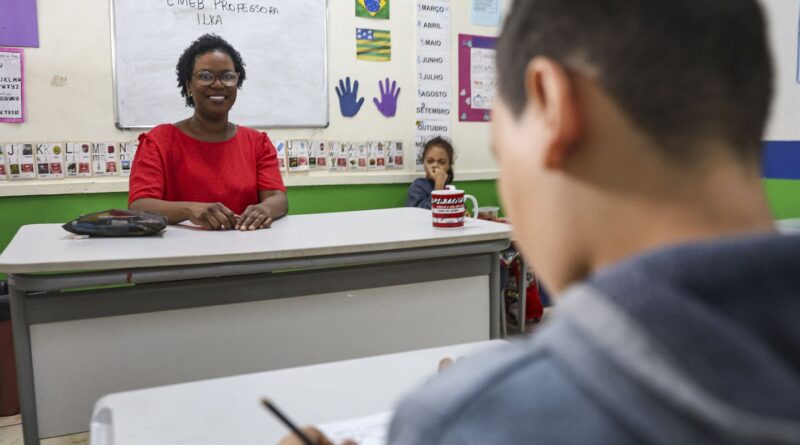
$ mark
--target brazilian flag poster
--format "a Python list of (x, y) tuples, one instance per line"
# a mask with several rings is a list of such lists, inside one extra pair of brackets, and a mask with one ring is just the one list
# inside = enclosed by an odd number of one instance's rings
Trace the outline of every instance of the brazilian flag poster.
[(380, 19), (390, 19), (390, 0), (355, 0), (355, 12), (357, 17)]

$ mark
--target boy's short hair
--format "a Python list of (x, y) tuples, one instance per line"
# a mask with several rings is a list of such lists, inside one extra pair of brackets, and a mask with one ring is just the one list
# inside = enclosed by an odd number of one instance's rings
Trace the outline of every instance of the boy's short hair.
[(526, 104), (524, 73), (528, 62), (537, 55), (552, 58), (568, 70), (579, 71), (582, 65), (596, 71), (598, 82), (636, 124), (672, 159), (694, 159), (696, 143), (703, 140), (720, 140), (726, 142), (739, 158), (749, 160), (760, 157), (762, 138), (772, 96), (772, 65), (766, 37), (763, 12), (755, 0), (517, 0), (506, 20), (498, 46), (499, 93), (514, 114), (519, 115)]

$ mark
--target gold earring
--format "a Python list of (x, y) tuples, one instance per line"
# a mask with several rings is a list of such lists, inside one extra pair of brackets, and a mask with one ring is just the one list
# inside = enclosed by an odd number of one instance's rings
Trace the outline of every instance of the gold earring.
[(188, 93), (189, 98), (190, 97), (192, 97), (192, 93), (190, 90)]

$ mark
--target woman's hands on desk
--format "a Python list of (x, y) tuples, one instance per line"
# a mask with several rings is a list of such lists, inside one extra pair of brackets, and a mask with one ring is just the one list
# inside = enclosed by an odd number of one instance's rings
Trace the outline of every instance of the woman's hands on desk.
[(152, 198), (141, 198), (131, 203), (129, 207), (134, 210), (156, 212), (167, 217), (169, 224), (176, 224), (188, 220), (194, 224), (209, 230), (237, 230), (246, 231), (269, 228), (273, 221), (285, 216), (288, 211), (288, 201), (285, 192), (274, 190), (260, 190), (259, 195), (260, 203), (247, 206), (241, 215), (237, 215), (225, 205), (219, 202), (212, 203), (200, 202), (178, 202), (168, 201)]
[[(335, 445), (318, 430), (312, 427), (308, 427), (301, 430), (317, 445)], [(287, 436), (279, 442), (279, 445), (304, 445), (304, 442), (294, 434)], [(339, 445), (358, 445), (357, 443), (351, 440), (344, 441)]]
[(236, 230), (247, 231), (269, 228), (273, 221), (268, 207), (262, 203), (260, 204), (252, 205), (248, 206), (239, 218), (234, 227)]
[(177, 202), (151, 198), (141, 198), (131, 203), (128, 208), (135, 210), (153, 212), (166, 216), (169, 224), (177, 224), (187, 220), (198, 226), (211, 230), (226, 230), (234, 228), (238, 219), (237, 215), (221, 203), (187, 202)]
[(252, 231), (252, 230), (269, 228), (273, 221), (268, 208), (262, 204), (249, 205), (241, 215), (237, 215), (221, 203), (189, 203), (188, 207), (189, 219), (192, 223), (211, 230), (229, 230), (233, 229), (243, 231)]
[(233, 212), (224, 205), (220, 203), (212, 203), (190, 202), (186, 203), (188, 216), (189, 221), (204, 228), (212, 230), (228, 230), (233, 228), (237, 225), (238, 218)]

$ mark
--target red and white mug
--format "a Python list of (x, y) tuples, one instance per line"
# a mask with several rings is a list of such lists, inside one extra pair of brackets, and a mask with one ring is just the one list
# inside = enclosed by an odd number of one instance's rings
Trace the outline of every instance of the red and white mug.
[[(467, 194), (462, 190), (458, 190), (453, 186), (449, 186), (444, 190), (438, 190), (432, 191), (431, 200), (433, 227), (441, 229), (454, 229), (463, 228), (465, 224), (466, 214), (465, 200), (470, 200), (473, 205), (473, 214), (477, 215), (478, 203), (475, 197)], [(468, 218), (469, 222), (474, 222), (476, 217)]]

